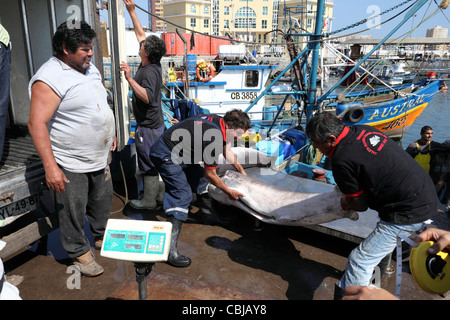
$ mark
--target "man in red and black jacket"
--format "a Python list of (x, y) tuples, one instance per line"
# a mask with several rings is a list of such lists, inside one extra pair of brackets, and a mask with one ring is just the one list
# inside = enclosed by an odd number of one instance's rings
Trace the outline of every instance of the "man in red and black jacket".
[(370, 208), (378, 212), (380, 220), (375, 229), (350, 255), (345, 272), (335, 290), (335, 298), (341, 298), (345, 288), (353, 285), (368, 286), (374, 269), (385, 256), (392, 253), (396, 245), (398, 235), (408, 236), (424, 227), (424, 222), (436, 214), (438, 207), (438, 201), (434, 184), (426, 171), (395, 142), (373, 127), (361, 125), (347, 127), (333, 114), (324, 112), (316, 114), (307, 125), (306, 133), (315, 147), (331, 159), (333, 175), (338, 186), (345, 196), (341, 200), (342, 207), (349, 210), (364, 211)]
[[(208, 182), (221, 189), (233, 200), (238, 200), (243, 194), (227, 187), (216, 173), (219, 155), (223, 153), (224, 157), (233, 164), (238, 172), (245, 174), (243, 167), (238, 163), (231, 149), (231, 143), (237, 139), (251, 127), (251, 122), (247, 114), (240, 110), (235, 109), (226, 113), (223, 118), (212, 114), (207, 114), (190, 117), (170, 128), (157, 140), (151, 149), (150, 157), (165, 184), (164, 209), (169, 218), (168, 219), (173, 225), (171, 247), (168, 262), (176, 267), (186, 267), (190, 265), (192, 259), (178, 254), (176, 246), (182, 222), (187, 220), (190, 204), (192, 200), (192, 192), (196, 192), (198, 200), (208, 196), (207, 189)], [(204, 166), (199, 165), (202, 161)]]

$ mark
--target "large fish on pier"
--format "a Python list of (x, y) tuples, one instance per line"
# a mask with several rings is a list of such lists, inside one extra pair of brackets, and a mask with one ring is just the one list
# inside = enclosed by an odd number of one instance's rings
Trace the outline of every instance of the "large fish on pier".
[[(238, 147), (233, 147), (231, 149), (235, 155), (238, 163), (244, 168), (259, 167), (269, 167), (275, 170), (275, 164), (277, 159), (277, 155), (270, 156), (265, 153), (258, 150), (252, 148)], [(229, 170), (235, 170), (234, 166), (226, 160), (222, 153), (220, 154), (218, 160), (218, 167), (216, 171), (219, 176), (223, 175)]]
[[(346, 218), (353, 220), (358, 220), (358, 213), (354, 211), (343, 211), (339, 200), (343, 197), (342, 192), (336, 187), (330, 191), (317, 193), (293, 191), (281, 188), (250, 176), (247, 176), (232, 170), (228, 170), (221, 178), (224, 183), (230, 188), (240, 191), (244, 196), (237, 200), (231, 200), (221, 189), (209, 184), (209, 191), (212, 198), (223, 204), (231, 205), (251, 214), (260, 220), (267, 223), (273, 224), (298, 226), (315, 225), (324, 223), (339, 219)], [(284, 175), (277, 180), (290, 180), (286, 177), (301, 179), (297, 177), (293, 177), (286, 174), (278, 173), (273, 173), (277, 175)], [(310, 180), (302, 179), (309, 183), (320, 183)]]

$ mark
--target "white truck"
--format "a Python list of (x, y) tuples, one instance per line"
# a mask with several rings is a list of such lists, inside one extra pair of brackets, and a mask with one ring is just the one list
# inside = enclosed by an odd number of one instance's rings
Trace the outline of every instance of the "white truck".
[[(12, 45), (10, 102), (5, 145), (0, 172), (0, 258), (5, 259), (45, 236), (58, 226), (58, 220), (50, 202), (42, 200), (42, 195), (47, 193), (43, 166), (35, 149), (27, 127), (30, 105), (28, 90), (29, 81), (36, 71), (53, 55), (51, 41), (56, 28), (65, 21), (85, 20), (98, 33), (94, 47), (95, 54), (93, 62), (99, 70), (103, 71), (101, 48), (102, 48), (98, 10), (98, 0), (67, 0), (61, 1), (49, 0), (0, 0), (0, 22), (9, 32)], [(119, 71), (120, 59), (125, 59), (124, 47), (119, 43), (125, 43), (124, 6), (122, 0), (108, 0), (111, 35), (109, 40), (112, 50), (112, 65), (114, 92), (111, 106), (114, 110), (116, 118), (118, 145), (118, 151), (122, 150), (128, 142), (130, 129), (128, 106), (128, 85)]]

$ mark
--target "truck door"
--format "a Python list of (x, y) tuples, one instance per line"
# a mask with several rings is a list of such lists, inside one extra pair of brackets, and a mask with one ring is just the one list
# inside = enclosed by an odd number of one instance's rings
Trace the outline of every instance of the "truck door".
[[(53, 55), (51, 41), (56, 28), (63, 22), (75, 19), (84, 20), (94, 28), (94, 0), (55, 1), (41, 0), (0, 0), (0, 21), (10, 35), (12, 45), (11, 74), (11, 91), (10, 125), (26, 126), (28, 121), (30, 103), (28, 91), (28, 83), (37, 70)], [(93, 64), (98, 65), (94, 58)]]

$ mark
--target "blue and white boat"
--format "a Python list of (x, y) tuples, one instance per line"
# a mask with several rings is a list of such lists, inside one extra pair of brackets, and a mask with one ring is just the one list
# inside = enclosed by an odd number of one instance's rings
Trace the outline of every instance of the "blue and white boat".
[(414, 79), (418, 73), (412, 73), (404, 68), (404, 63), (400, 62), (399, 58), (393, 57), (384, 59), (381, 63), (377, 59), (373, 64), (373, 70), (369, 65), (368, 69), (372, 69), (371, 73), (377, 77), (368, 76), (373, 79), (375, 84), (387, 84), (392, 86), (395, 85), (400, 85), (404, 83), (411, 83)]
[[(216, 75), (206, 82), (203, 82), (198, 79), (191, 80), (187, 88), (183, 81), (168, 82), (166, 85), (170, 92), (169, 99), (183, 99), (187, 97), (197, 103), (202, 109), (206, 109), (209, 113), (220, 114), (224, 114), (228, 111), (235, 108), (240, 109), (245, 109), (264, 91), (271, 72), (279, 66), (275, 65), (256, 64), (244, 63), (246, 64), (230, 65), (224, 64), (220, 66)], [(250, 120), (261, 120), (264, 118), (263, 113), (264, 109), (265, 99), (260, 99), (249, 114)]]

